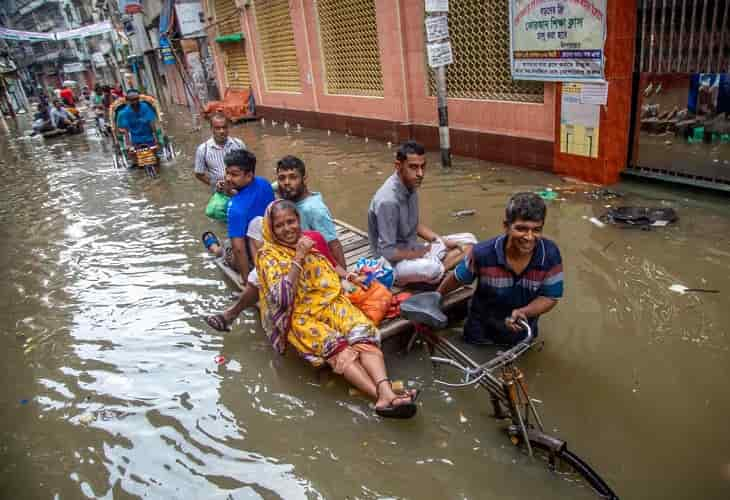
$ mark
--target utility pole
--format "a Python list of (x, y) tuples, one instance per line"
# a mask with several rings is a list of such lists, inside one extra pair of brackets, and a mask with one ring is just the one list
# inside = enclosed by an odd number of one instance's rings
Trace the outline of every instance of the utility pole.
[(439, 134), (440, 144), (441, 162), (443, 167), (451, 167), (450, 138), (448, 123), (447, 89), (446, 74), (446, 70), (445, 66), (441, 66), (436, 69), (437, 93), (437, 100), (439, 124)]
[(425, 20), (428, 62), (429, 66), (435, 70), (437, 89), (437, 104), (439, 124), (439, 132), (441, 161), (442, 167), (451, 167), (450, 138), (448, 123), (446, 65), (453, 63), (453, 56), (449, 39), (448, 24), (448, 0), (425, 0), (425, 11), (427, 16)]

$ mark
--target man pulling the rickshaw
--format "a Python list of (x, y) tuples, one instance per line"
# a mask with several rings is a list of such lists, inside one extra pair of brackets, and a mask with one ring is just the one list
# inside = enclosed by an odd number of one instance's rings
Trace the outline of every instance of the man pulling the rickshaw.
[(157, 115), (153, 106), (146, 102), (140, 100), (140, 94), (138, 90), (132, 88), (127, 91), (126, 102), (128, 105), (119, 111), (117, 118), (117, 126), (120, 132), (125, 136), (127, 148), (132, 157), (136, 154), (137, 150), (144, 149), (159, 149), (159, 144), (156, 135), (156, 125)]

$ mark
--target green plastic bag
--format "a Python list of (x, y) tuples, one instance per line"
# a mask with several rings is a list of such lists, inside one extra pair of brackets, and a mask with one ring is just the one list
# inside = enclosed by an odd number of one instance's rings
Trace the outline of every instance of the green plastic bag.
[(211, 197), (208, 203), (205, 211), (205, 215), (214, 219), (224, 221), (227, 219), (227, 210), (230, 198), (230, 197), (225, 194), (220, 192), (216, 192)]

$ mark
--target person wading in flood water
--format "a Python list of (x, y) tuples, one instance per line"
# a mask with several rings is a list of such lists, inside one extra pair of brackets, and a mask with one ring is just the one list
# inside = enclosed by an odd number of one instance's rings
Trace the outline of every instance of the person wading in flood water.
[(263, 222), (264, 243), (256, 257), (260, 283), (260, 297), (264, 327), (275, 350), (282, 355), (288, 345), (292, 346), (307, 361), (317, 368), (326, 364), (375, 402), (376, 413), (382, 417), (395, 418), (410, 418), (416, 414), (418, 390), (397, 395), (393, 390), (385, 367), (383, 354), (379, 347), (380, 341), (379, 333), (370, 320), (345, 297), (338, 274), (326, 257), (316, 249), (314, 240), (302, 234), (299, 216), (295, 204), (287, 200), (277, 200), (268, 207)]
[(534, 334), (538, 332), (537, 318), (553, 309), (563, 294), (563, 269), (561, 255), (556, 244), (542, 235), (547, 210), (544, 201), (535, 193), (517, 193), (510, 198), (505, 211), (504, 234), (477, 244), (444, 280), (438, 290), (443, 295), (463, 285), (477, 280), (477, 288), (471, 300), (464, 328), (464, 337), (467, 342), (478, 344), (514, 345), (525, 338), (526, 333), (519, 324), (519, 319), (528, 322)]
[(197, 147), (195, 156), (194, 165), (194, 174), (197, 179), (210, 187), (211, 191), (223, 192), (225, 187), (225, 170), (224, 157), (228, 152), (238, 149), (247, 149), (245, 143), (239, 139), (229, 137), (229, 120), (223, 113), (214, 113), (210, 119), (212, 137)]
[[(418, 190), (425, 176), (426, 160), (424, 146), (414, 141), (409, 141), (401, 145), (396, 155), (395, 171), (377, 191), (371, 201), (368, 213), (368, 237), (373, 254), (377, 257), (384, 257), (394, 268), (396, 285), (403, 286), (413, 283), (424, 283), (436, 285), (441, 281), (445, 270), (453, 267), (476, 240), (472, 234), (466, 233), (442, 237), (419, 221)], [(425, 244), (417, 242), (419, 237), (426, 241)]]

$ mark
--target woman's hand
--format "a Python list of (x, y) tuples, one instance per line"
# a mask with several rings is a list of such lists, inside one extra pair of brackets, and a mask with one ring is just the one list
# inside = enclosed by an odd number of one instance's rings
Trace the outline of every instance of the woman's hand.
[(367, 287), (365, 284), (365, 277), (362, 276), (354, 272), (348, 272), (346, 276), (346, 280), (360, 287), (361, 288), (366, 289)]
[(314, 246), (314, 241), (307, 236), (303, 235), (298, 240), (295, 248), (296, 250), (295, 256), (294, 258), (301, 263)]

